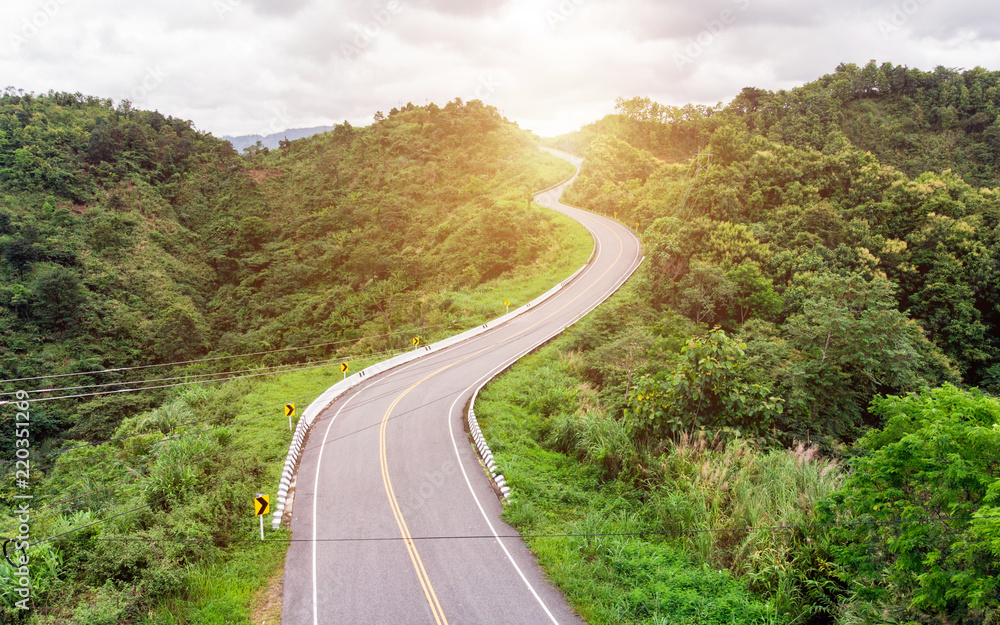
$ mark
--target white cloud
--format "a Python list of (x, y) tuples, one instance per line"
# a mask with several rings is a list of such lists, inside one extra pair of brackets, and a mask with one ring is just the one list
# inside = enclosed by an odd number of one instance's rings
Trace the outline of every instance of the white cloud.
[(673, 104), (727, 102), (745, 86), (785, 89), (833, 71), (839, 62), (889, 61), (929, 70), (936, 66), (1000, 68), (1000, 7), (971, 0), (840, 0), (816, 6), (784, 0), (712, 0), (700, 3), (654, 0), (475, 0), (342, 0), (334, 3), (311, 0), (153, 0), (144, 4), (121, 0), (37, 0), (6, 7), (0, 35), (0, 82), (40, 93), (52, 89), (137, 101), (137, 105), (194, 121), (198, 127), (219, 134), (243, 134), (338, 122), (369, 123), (374, 113), (403, 103), (481, 98), (524, 126), (547, 134), (571, 130), (613, 111), (615, 97), (645, 95)]

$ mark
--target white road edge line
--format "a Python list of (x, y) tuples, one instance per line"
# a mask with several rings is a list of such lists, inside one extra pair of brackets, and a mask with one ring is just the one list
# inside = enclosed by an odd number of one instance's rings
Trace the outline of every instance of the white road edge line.
[[(318, 542), (317, 535), (318, 485), (321, 464), (328, 436), (335, 421), (355, 397), (381, 383), (389, 381), (395, 376), (423, 363), (423, 359), (418, 359), (390, 370), (383, 378), (372, 378), (376, 381), (368, 385), (359, 385), (354, 388), (355, 392), (342, 403), (333, 416), (325, 432), (319, 449), (313, 490), (314, 494), (312, 516), (312, 591), (313, 613), (313, 624), (318, 625), (318, 595), (317, 572), (317, 557), (316, 546)], [(316, 415), (317, 420), (321, 417), (322, 412)]]
[(322, 460), (328, 435), (336, 419), (352, 400), (360, 394), (360, 390), (349, 397), (338, 409), (332, 418), (324, 434), (317, 460), (313, 491), (314, 495), (312, 505), (312, 588), (313, 624), (318, 625), (317, 558), (317, 531), (318, 485)]
[[(278, 529), (285, 511), (286, 496), (292, 479), (295, 474), (294, 468), (301, 459), (301, 444), (316, 418), (351, 390), (364, 382), (366, 373), (369, 379), (382, 373), (415, 361), (430, 352), (421, 351), (418, 355), (415, 351), (400, 354), (387, 360), (372, 365), (334, 385), (310, 403), (303, 413), (296, 428), (284, 466), (283, 478), (279, 485), (276, 503), (272, 521), (272, 529)], [(545, 302), (579, 277), (590, 267), (597, 250), (596, 246), (587, 262), (579, 269), (547, 292), (515, 310), (486, 323), (480, 328), (474, 328), (427, 346), (424, 349), (440, 351), (462, 343), (485, 333), (488, 329), (499, 327), (514, 320), (532, 308)], [(578, 167), (576, 175), (552, 188), (571, 184), (580, 172)], [(535, 197), (543, 192), (536, 192)]]
[[(485, 384), (516, 362), (553, 338), (605, 301), (627, 281), (642, 262), (642, 256), (634, 263), (625, 278), (606, 291), (598, 303), (588, 309), (567, 326), (548, 336), (535, 344), (525, 353), (510, 359), (487, 374), (458, 394), (447, 415), (449, 431), (457, 461), (470, 492), (476, 504), (494, 537), (520, 577), (554, 625), (560, 625), (536, 591), (504, 544), (474, 490), (468, 474), (462, 461), (454, 431), (454, 421), (455, 407), (471, 388), (477, 387), (470, 401), (474, 401)], [(463, 415), (459, 414), (458, 418), (462, 419)], [(595, 236), (595, 244), (599, 239)]]
[[(459, 401), (465, 394), (468, 388), (458, 396), (448, 412), (449, 432), (451, 436), (458, 464), (471, 494), (474, 500), (496, 541), (504, 552), (520, 577), (554, 625), (559, 625), (558, 622), (534, 588), (499, 537), (498, 533), (490, 520), (472, 486), (470, 479), (462, 461), (454, 433), (452, 416)], [(484, 379), (490, 379), (492, 372)]]
[[(469, 390), (478, 385), (474, 398), (486, 383), (525, 355), (533, 351), (562, 332), (602, 303), (612, 294), (620, 288), (641, 264), (643, 257), (639, 257), (622, 280), (606, 292), (599, 302), (575, 318), (571, 323), (540, 341), (523, 354), (507, 361), (461, 392), (449, 411), (449, 431), (458, 463), (468, 487), (483, 517), (498, 543), (519, 575), (554, 625), (560, 625), (536, 591), (499, 537), (498, 533), (485, 511), (471, 484), (471, 481), (462, 462), (455, 437), (451, 416), (459, 399)], [(312, 586), (313, 620), (314, 625), (318, 625), (317, 538), (317, 523), (318, 495), (314, 495), (312, 506)], [(344, 401), (330, 420), (321, 442), (314, 480), (314, 493), (318, 493), (317, 488), (323, 456), (327, 439), (333, 424), (354, 398), (364, 390), (372, 388), (370, 385), (359, 389)], [(595, 242), (595, 251), (592, 257), (579, 273), (594, 265), (601, 252), (599, 239), (587, 224), (577, 221), (589, 231)], [(419, 359), (399, 367), (393, 374), (398, 374), (420, 363)], [(571, 183), (572, 179), (556, 186)], [(380, 381), (387, 381), (391, 375)]]

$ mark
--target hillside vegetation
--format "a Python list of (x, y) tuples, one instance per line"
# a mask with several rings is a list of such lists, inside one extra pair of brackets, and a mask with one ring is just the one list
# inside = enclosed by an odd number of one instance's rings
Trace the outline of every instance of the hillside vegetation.
[(912, 179), (928, 171), (941, 173), (951, 169), (974, 187), (1000, 187), (1000, 72), (977, 68), (966, 71), (937, 67), (933, 72), (873, 61), (862, 67), (842, 63), (834, 72), (800, 87), (775, 92), (748, 86), (728, 104), (668, 106), (643, 97), (619, 98), (617, 112), (577, 131), (549, 141), (581, 157), (595, 139), (612, 134), (668, 162), (686, 162), (701, 148), (705, 148), (715, 129), (734, 122), (768, 139), (791, 146), (833, 154), (850, 146), (873, 154), (881, 164), (893, 166)]
[[(343, 124), (333, 131), (283, 148), (241, 159), (226, 143), (193, 129), (190, 123), (94, 98), (58, 93), (36, 96), (9, 91), (0, 98), (0, 375), (6, 379), (173, 362), (340, 340), (356, 352), (360, 338), (460, 321), (486, 311), (459, 307), (449, 291), (475, 287), (524, 267), (543, 267), (559, 249), (551, 214), (526, 207), (526, 193), (567, 175), (568, 164), (538, 153), (528, 136), (479, 103), (409, 108), (362, 130)], [(106, 438), (122, 418), (155, 405), (163, 397), (148, 393), (105, 397), (82, 403), (58, 402), (38, 406), (32, 434), (40, 442), (65, 433), (80, 439)], [(406, 344), (408, 335), (368, 339), (363, 348), (382, 350)], [(122, 374), (73, 378), (79, 385), (120, 381)], [(476, 217), (505, 211), (510, 228)], [(268, 364), (304, 359), (301, 351), (269, 358)], [(328, 356), (334, 349), (308, 352), (310, 357)], [(8, 451), (11, 434), (5, 430), (0, 437)]]
[[(618, 114), (552, 143), (586, 152), (582, 174), (566, 196), (570, 202), (640, 226), (646, 259), (632, 283), (565, 338), (509, 376), (540, 381), (531, 396), (516, 391), (516, 382), (500, 382), (484, 395), (481, 414), (516, 500), (506, 514), (528, 535), (609, 534), (608, 538), (533, 541), (552, 573), (594, 622), (738, 622), (839, 623), (986, 623), (1000, 618), (996, 508), (1000, 474), (995, 460), (1000, 438), (1000, 196), (992, 128), (1000, 107), (997, 72), (920, 71), (873, 63), (863, 68), (848, 65), (804, 87), (776, 94), (747, 88), (727, 107), (668, 107), (643, 98), (619, 100)], [(732, 576), (685, 578), (678, 595), (679, 571), (698, 564)]]
[[(255, 492), (274, 492), (291, 435), (281, 405), (295, 402), (301, 409), (342, 375), (337, 364), (350, 358), (352, 371), (392, 351), (407, 348), (413, 336), (432, 341), (502, 314), (505, 298), (517, 305), (545, 291), (585, 262), (593, 243), (583, 228), (529, 202), (529, 193), (568, 177), (573, 167), (538, 150), (533, 138), (478, 101), (394, 110), (365, 129), (342, 123), (332, 131), (270, 150), (249, 149), (242, 155), (187, 122), (106, 100), (63, 93), (36, 95), (8, 90), (0, 99), (0, 371), (6, 393), (56, 387), (31, 399), (83, 393), (91, 396), (30, 404), (30, 490), (20, 490), (13, 481), (15, 407), (4, 407), (0, 437), (8, 478), (0, 491), (4, 535), (11, 535), (15, 494), (32, 493), (31, 540), (59, 537), (31, 547), (31, 611), (16, 609), (18, 577), (3, 563), (0, 604), (5, 622), (109, 623), (250, 622), (251, 612), (283, 561), (285, 529), (274, 535), (278, 543), (252, 543), (256, 528), (248, 498)], [(160, 379), (161, 389), (119, 393), (121, 383)], [(209, 373), (250, 378), (211, 385)], [(73, 377), (14, 380), (68, 374)]]

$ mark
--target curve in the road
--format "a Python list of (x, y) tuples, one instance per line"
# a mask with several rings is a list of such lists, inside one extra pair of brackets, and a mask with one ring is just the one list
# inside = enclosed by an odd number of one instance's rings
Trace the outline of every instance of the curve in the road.
[(448, 623), (450, 618), (456, 623), (582, 623), (559, 592), (546, 579), (517, 533), (500, 519), (501, 507), (462, 425), (463, 409), (473, 392), (519, 358), (558, 334), (613, 293), (641, 263), (639, 242), (629, 230), (610, 220), (560, 204), (558, 199), (568, 182), (538, 195), (538, 202), (583, 222), (595, 238), (595, 252), (589, 265), (552, 297), (523, 314), (480, 335), (368, 379), (317, 416), (313, 436), (322, 433), (322, 440), (303, 449), (299, 474), (313, 477), (299, 481), (292, 519), (293, 535), (312, 537), (308, 542), (292, 541), (286, 561), (283, 623)]

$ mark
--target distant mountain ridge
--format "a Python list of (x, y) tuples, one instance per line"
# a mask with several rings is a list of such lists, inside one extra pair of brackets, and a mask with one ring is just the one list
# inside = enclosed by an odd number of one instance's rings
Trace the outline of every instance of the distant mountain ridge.
[(222, 140), (229, 141), (237, 152), (241, 152), (247, 147), (255, 145), (258, 140), (266, 147), (270, 149), (275, 149), (279, 147), (279, 142), (284, 139), (293, 140), (307, 137), (334, 129), (334, 126), (316, 126), (318, 127), (289, 129), (264, 136), (260, 135), (226, 136), (221, 136)]

